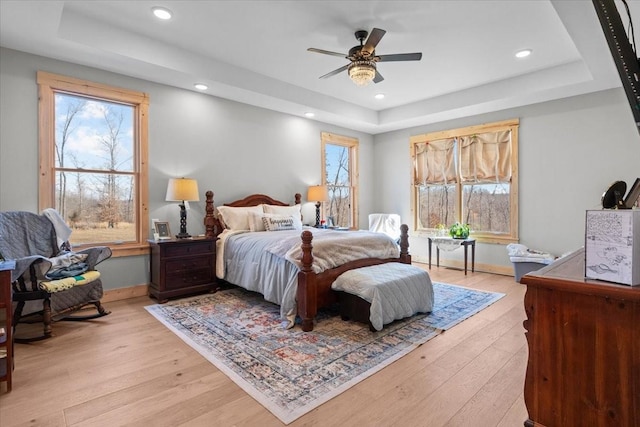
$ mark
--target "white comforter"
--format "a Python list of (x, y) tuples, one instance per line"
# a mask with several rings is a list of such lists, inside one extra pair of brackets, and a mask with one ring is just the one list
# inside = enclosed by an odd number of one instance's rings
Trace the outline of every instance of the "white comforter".
[[(399, 258), (399, 250), (394, 240), (384, 234), (365, 231), (357, 231), (349, 232), (320, 229), (312, 229), (313, 236), (312, 245), (313, 262), (312, 269), (317, 273), (342, 265), (349, 261), (366, 258)], [(268, 251), (293, 263), (301, 268), (302, 249), (300, 244), (301, 240), (299, 236), (289, 236), (279, 240), (269, 247)]]
[[(280, 305), (281, 315), (287, 327), (292, 327), (296, 312), (297, 275), (301, 265), (300, 260), (302, 253), (300, 246), (301, 242), (301, 230), (269, 232), (232, 231), (226, 230), (219, 237), (217, 248), (216, 273), (218, 277), (243, 288), (261, 293), (266, 300)], [(314, 259), (313, 270), (318, 273), (353, 260), (373, 257), (384, 258), (399, 257), (399, 251), (394, 241), (384, 234), (360, 231), (350, 232), (308, 228), (315, 235), (312, 242)]]

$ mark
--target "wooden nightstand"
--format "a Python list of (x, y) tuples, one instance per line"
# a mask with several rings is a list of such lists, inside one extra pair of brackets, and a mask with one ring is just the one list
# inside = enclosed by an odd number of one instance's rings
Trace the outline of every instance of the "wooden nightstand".
[(188, 239), (166, 240), (156, 241), (150, 240), (151, 253), (150, 260), (151, 283), (149, 289), (149, 294), (160, 302), (165, 302), (170, 298), (202, 292), (214, 291), (217, 287), (215, 272), (215, 240), (210, 238), (190, 238)]
[(11, 272), (15, 267), (15, 261), (2, 261), (0, 264), (0, 311), (3, 311), (0, 315), (0, 381), (6, 381), (6, 387), (8, 393), (12, 388), (13, 354), (12, 319)]

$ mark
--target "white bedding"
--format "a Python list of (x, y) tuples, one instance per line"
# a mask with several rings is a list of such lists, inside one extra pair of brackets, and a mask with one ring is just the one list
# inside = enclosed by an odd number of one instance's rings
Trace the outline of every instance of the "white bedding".
[[(225, 230), (219, 237), (217, 248), (216, 273), (218, 278), (249, 290), (261, 293), (266, 300), (280, 305), (281, 315), (287, 327), (292, 327), (296, 312), (297, 275), (301, 264), (299, 260), (302, 254), (300, 230), (268, 232), (233, 231)], [(314, 235), (312, 243), (314, 259), (313, 270), (317, 273), (355, 259), (375, 257), (382, 258), (399, 257), (399, 251), (394, 241), (384, 234), (367, 232), (349, 232), (309, 228)]]

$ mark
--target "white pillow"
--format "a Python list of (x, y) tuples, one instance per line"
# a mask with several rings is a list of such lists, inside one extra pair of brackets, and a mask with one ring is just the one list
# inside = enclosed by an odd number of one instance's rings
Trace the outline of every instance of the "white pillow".
[(263, 220), (262, 221), (263, 216), (272, 215), (270, 214), (259, 213), (253, 212), (249, 212), (249, 224), (250, 230), (255, 232), (266, 231), (266, 229)]
[(264, 213), (261, 205), (248, 207), (239, 207), (221, 206), (217, 207), (218, 212), (222, 217), (223, 222), (228, 229), (237, 230), (250, 230), (249, 221), (249, 212), (254, 212), (260, 214)]
[(263, 207), (265, 213), (272, 214), (283, 215), (292, 217), (294, 221), (294, 225), (295, 229), (302, 230), (302, 224), (301, 205), (299, 204), (291, 206), (286, 206), (268, 205), (264, 204)]
[(262, 218), (266, 231), (276, 231), (291, 230), (295, 230), (294, 221), (293, 217), (289, 216), (271, 215), (265, 214)]

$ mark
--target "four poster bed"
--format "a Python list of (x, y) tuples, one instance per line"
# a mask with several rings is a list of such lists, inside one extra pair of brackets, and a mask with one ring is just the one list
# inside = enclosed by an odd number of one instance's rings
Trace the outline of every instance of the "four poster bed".
[[(303, 331), (312, 331), (315, 317), (319, 308), (329, 306), (337, 301), (337, 293), (330, 288), (335, 279), (346, 271), (390, 262), (411, 263), (411, 258), (408, 252), (408, 227), (402, 224), (399, 246), (385, 234), (360, 231), (343, 231), (323, 230), (302, 226), (300, 219), (300, 194), (295, 194), (295, 205), (291, 206), (262, 194), (254, 194), (219, 207), (215, 210), (212, 191), (206, 191), (205, 235), (217, 239), (216, 269), (218, 278), (238, 286), (263, 294), (266, 300), (279, 304), (282, 316), (289, 319), (287, 327), (292, 327), (296, 314), (301, 318)], [(286, 223), (277, 233), (260, 233), (249, 231), (261, 225), (251, 220), (261, 218), (269, 231), (269, 224), (277, 227)], [(286, 229), (292, 221), (284, 221), (281, 215), (297, 211), (297, 219), (293, 217), (294, 228)], [(316, 251), (315, 257), (312, 249), (315, 245)]]

